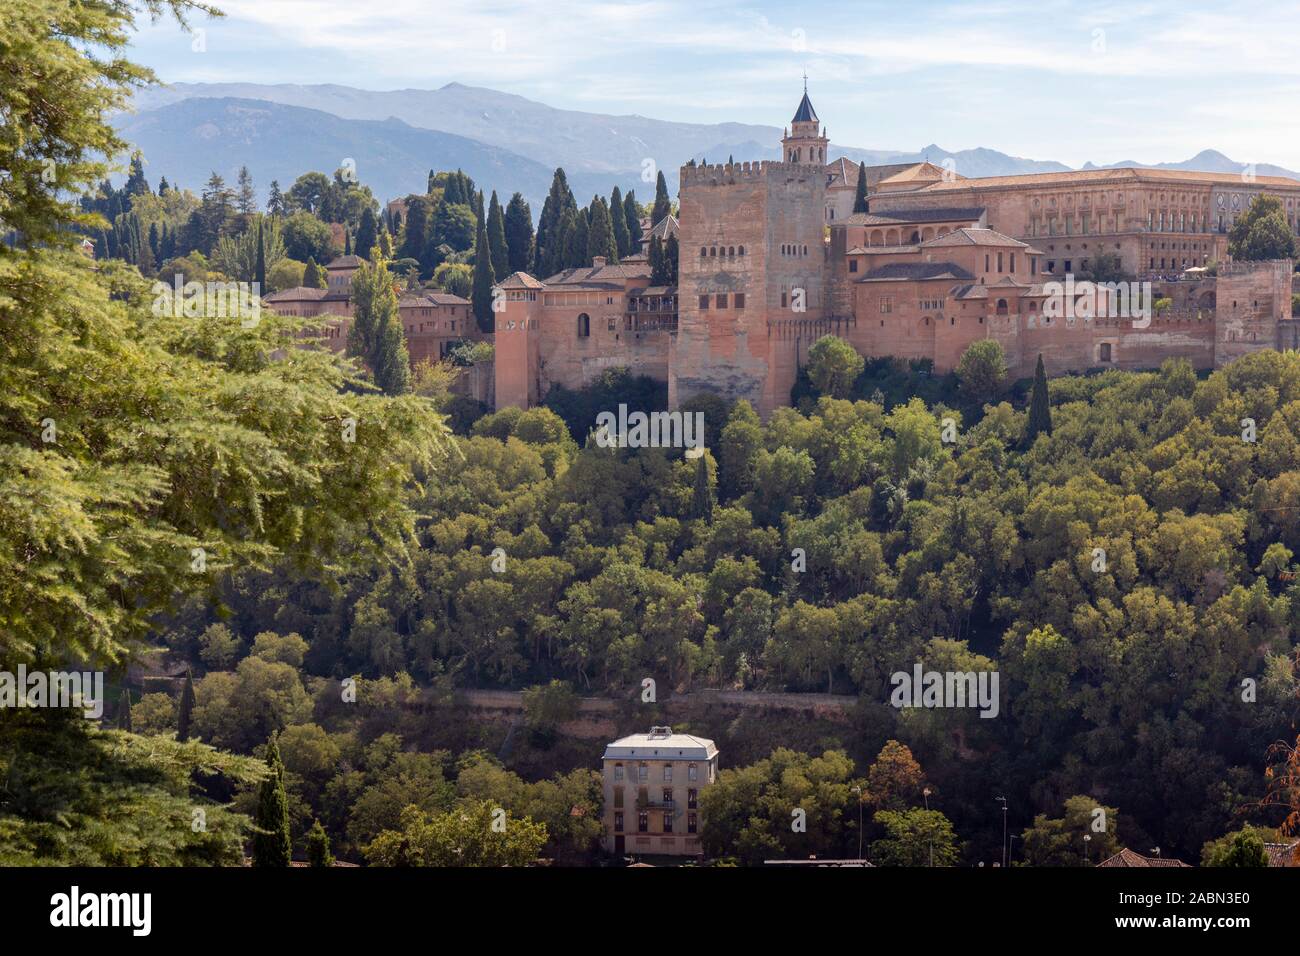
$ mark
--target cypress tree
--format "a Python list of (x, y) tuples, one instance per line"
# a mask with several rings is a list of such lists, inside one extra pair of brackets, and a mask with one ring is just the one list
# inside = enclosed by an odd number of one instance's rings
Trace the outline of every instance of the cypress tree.
[(354, 250), (355, 254), (363, 259), (369, 259), (376, 242), (378, 225), (376, 217), (372, 209), (367, 207), (363, 212), (360, 219)]
[(508, 249), (508, 270), (512, 273), (518, 271), (528, 272), (532, 266), (533, 240), (533, 228), (530, 209), (520, 192), (515, 192), (506, 208), (504, 219), (505, 233)]
[(663, 266), (667, 285), (676, 286), (678, 282), (678, 272), (679, 250), (677, 236), (669, 236), (664, 248), (663, 259)]
[(303, 286), (307, 288), (327, 289), (328, 284), (326, 271), (314, 261), (314, 257), (309, 257), (304, 272)]
[(1052, 434), (1052, 426), (1048, 386), (1041, 352), (1038, 356), (1034, 380), (1032, 388), (1025, 442), (1026, 447), (1030, 447), (1040, 433)]
[(353, 254), (351, 238), (351, 234), (349, 230), (345, 228), (344, 230), (345, 234), (344, 256)]
[(487, 224), (483, 209), (483, 204), (481, 194), (477, 205), (478, 223), (475, 244), (473, 280), (471, 299), (474, 313), (480, 330), (484, 332), (493, 331), (494, 323), (492, 308), (492, 288), (496, 281), (487, 231)]
[(671, 203), (669, 197), (665, 178), (661, 169), (657, 175), (656, 188), (656, 195), (651, 220), (651, 227), (655, 226), (671, 213)]
[(436, 181), (436, 175), (435, 170), (431, 168), (428, 173), (427, 180), (426, 194), (432, 194), (436, 186), (435, 179)]
[(186, 676), (182, 691), (178, 712), (177, 729), (177, 740), (183, 742), (189, 739), (190, 735), (193, 711), (196, 704), (196, 700), (191, 670), (187, 668)]
[(328, 835), (318, 819), (315, 819), (307, 837), (307, 850), (310, 867), (331, 867), (333, 862)]
[(616, 263), (618, 259), (618, 251), (608, 209), (603, 198), (597, 196), (593, 198), (588, 214), (589, 220), (588, 238), (585, 261), (590, 262), (596, 257), (602, 256), (610, 263)]
[(379, 323), (375, 331), (371, 362), (376, 385), (389, 395), (401, 395), (410, 390), (410, 361), (403, 328), (400, 321), (396, 295), (392, 290), (391, 277), (384, 268), (383, 279), (387, 287), (391, 303), (386, 305), (379, 316)]
[(711, 523), (713, 514), (714, 504), (713, 492), (709, 480), (706, 456), (701, 454), (697, 461), (691, 506), (690, 517)]
[(430, 229), (429, 205), (427, 200), (422, 197), (414, 197), (408, 202), (406, 216), (406, 228), (401, 245), (398, 251), (398, 258), (411, 258), (421, 262), (422, 267)]
[(641, 218), (639, 206), (636, 201), (634, 191), (629, 191), (624, 198), (624, 213), (629, 236), (629, 254), (634, 254), (640, 251), (642, 241)]
[(276, 737), (272, 736), (267, 746), (266, 763), (270, 773), (259, 785), (257, 808), (254, 821), (259, 831), (253, 836), (252, 851), (252, 862), (254, 867), (272, 867), (285, 868), (289, 866), (291, 857), (291, 844), (287, 801), (283, 780), (284, 768), (280, 756)]
[(504, 213), (494, 189), (491, 198), (487, 222), (487, 237), (495, 279), (504, 277), (510, 273), (508, 246)]
[(868, 212), (867, 193), (867, 182), (865, 162), (860, 162), (853, 214)]
[(609, 212), (619, 259), (624, 258), (632, 253), (630, 235), (628, 229), (621, 191), (618, 185), (614, 185), (609, 202)]
[(561, 268), (578, 268), (591, 264), (586, 254), (588, 245), (589, 227), (586, 211), (580, 209), (572, 212), (572, 227), (565, 236), (564, 257)]
[(264, 294), (266, 287), (266, 272), (263, 221), (260, 216), (258, 222), (257, 246), (256, 269), (255, 280), (258, 295)]

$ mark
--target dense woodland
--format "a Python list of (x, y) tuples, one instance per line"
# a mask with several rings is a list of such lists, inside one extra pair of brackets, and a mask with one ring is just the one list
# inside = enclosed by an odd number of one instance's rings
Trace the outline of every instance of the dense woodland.
[[(600, 795), (594, 760), (561, 733), (579, 694), (624, 700), (641, 730), (636, 694), (649, 676), (665, 698), (702, 687), (856, 695), (850, 727), (692, 723), (691, 731), (725, 742), (722, 779), (703, 795), (704, 839), (711, 859), (749, 863), (777, 854), (855, 855), (860, 839), (881, 864), (953, 866), (998, 858), (1001, 795), (1010, 801), (1019, 863), (1068, 866), (1126, 844), (1211, 863), (1258, 862), (1260, 834), (1242, 827), (1294, 827), (1300, 807), (1298, 623), (1300, 619), (1300, 355), (1267, 351), (1201, 377), (1179, 359), (1156, 369), (1009, 382), (997, 346), (977, 344), (949, 376), (881, 357), (865, 361), (834, 337), (817, 342), (791, 401), (763, 423), (747, 403), (699, 397), (708, 448), (694, 461), (678, 450), (601, 448), (590, 436), (596, 409), (663, 406), (662, 386), (615, 371), (581, 393), (556, 389), (542, 408), (485, 413), (449, 397), (450, 367), (405, 376), (393, 314), (400, 279), (435, 282), (460, 265), (474, 287), (493, 267), (494, 208), (460, 173), (435, 174), (403, 224), (383, 220), (368, 192), (345, 177), (304, 176), (268, 211), (239, 207), (211, 232), (213, 198), (150, 188), (137, 161), (123, 189), (104, 186), (106, 156), (124, 149), (102, 119), (147, 72), (87, 57), (67, 36), (120, 51), (132, 13), (120, 4), (21, 0), (6, 15), (28, 41), (25, 58), (63, 72), (61, 111), (34, 110), (35, 74), (14, 68), (0, 102), (42, 136), (0, 145), (0, 220), (20, 238), (0, 256), (0, 528), (0, 651), (5, 666), (107, 668), (114, 693), (102, 728), (68, 712), (20, 710), (0, 713), (0, 863), (286, 864), (291, 856), (396, 865), (598, 862)], [(310, 345), (311, 323), (267, 313), (259, 324), (158, 314), (149, 307), (156, 262), (222, 263), (226, 278), (270, 276), (294, 248), (298, 215), (324, 229), (303, 270), (342, 248), (368, 251), (357, 302), (360, 337), (343, 356)], [(524, 259), (543, 273), (573, 264), (580, 221), (617, 255), (636, 200), (614, 196), (578, 212), (560, 173)], [(1001, 713), (890, 707), (890, 675), (920, 662), (931, 671), (999, 671)], [(525, 689), (525, 724), (505, 742), (457, 715), (458, 688)], [(409, 241), (420, 215), (458, 225), (461, 247), (428, 239)], [(90, 261), (74, 247), (89, 232), (121, 256)], [(156, 2), (153, 12), (194, 13), (189, 3)], [(790, 830), (791, 806), (807, 812), (807, 832)], [(1110, 822), (1101, 834), (1086, 829), (1101, 808)], [(163, 225), (143, 210), (174, 205)]]

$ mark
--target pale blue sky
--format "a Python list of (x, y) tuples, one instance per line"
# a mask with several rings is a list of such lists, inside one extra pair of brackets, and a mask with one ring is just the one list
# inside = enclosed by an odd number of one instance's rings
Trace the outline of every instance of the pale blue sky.
[(834, 143), (867, 148), (916, 149), (933, 142), (951, 151), (983, 145), (1012, 154), (1067, 162), (1180, 161), (1205, 148), (1217, 148), (1239, 162), (1271, 162), (1300, 170), (1300, 55), (1300, 4), (1264, 2), (1010, 0), (770, 3), (687, 0), (599, 3), (582, 0), (382, 0), (214, 0), (228, 15), (223, 21), (195, 21), (207, 31), (202, 53), (170, 23), (142, 28), (133, 55), (168, 81), (243, 81), (273, 83), (338, 83), (370, 89), (434, 88), (453, 81), (516, 93), (557, 107), (697, 122), (736, 121), (784, 125), (796, 106), (805, 68), (813, 101)]

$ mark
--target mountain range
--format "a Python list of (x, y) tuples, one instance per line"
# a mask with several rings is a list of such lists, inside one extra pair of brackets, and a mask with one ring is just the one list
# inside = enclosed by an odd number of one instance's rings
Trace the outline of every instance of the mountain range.
[[(671, 192), (676, 190), (675, 170), (686, 161), (778, 159), (781, 128), (738, 123), (698, 124), (557, 109), (517, 95), (455, 83), (433, 90), (369, 91), (346, 86), (236, 83), (180, 83), (138, 92), (133, 113), (119, 114), (113, 122), (126, 139), (143, 151), (152, 180), (163, 174), (174, 184), (198, 190), (214, 169), (232, 182), (241, 164), (248, 166), (263, 197), (272, 178), (286, 189), (300, 173), (313, 170), (330, 173), (347, 159), (355, 160), (358, 176), (381, 200), (423, 191), (428, 170), (460, 168), (504, 199), (518, 189), (538, 215), (555, 167), (562, 166), (580, 203), (594, 194), (608, 195), (615, 184), (647, 201), (653, 195), (655, 170), (664, 169)], [(935, 144), (913, 151), (832, 146), (830, 155), (870, 164), (950, 161), (959, 174), (972, 177), (1069, 170), (1063, 163), (1012, 156), (985, 147), (950, 152)], [(1182, 162), (1156, 164), (1156, 168), (1238, 172), (1245, 166), (1212, 149)], [(1274, 164), (1257, 164), (1258, 175), (1300, 176)], [(1104, 168), (1143, 165), (1120, 161)]]

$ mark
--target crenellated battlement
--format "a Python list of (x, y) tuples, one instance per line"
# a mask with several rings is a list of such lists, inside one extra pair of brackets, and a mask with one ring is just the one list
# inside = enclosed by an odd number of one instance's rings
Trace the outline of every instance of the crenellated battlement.
[(802, 164), (777, 161), (764, 160), (760, 161), (714, 164), (690, 166), (685, 164), (680, 170), (680, 186), (707, 184), (712, 185), (730, 185), (745, 182), (757, 182), (775, 174), (798, 174), (809, 175), (818, 171), (816, 167)]

